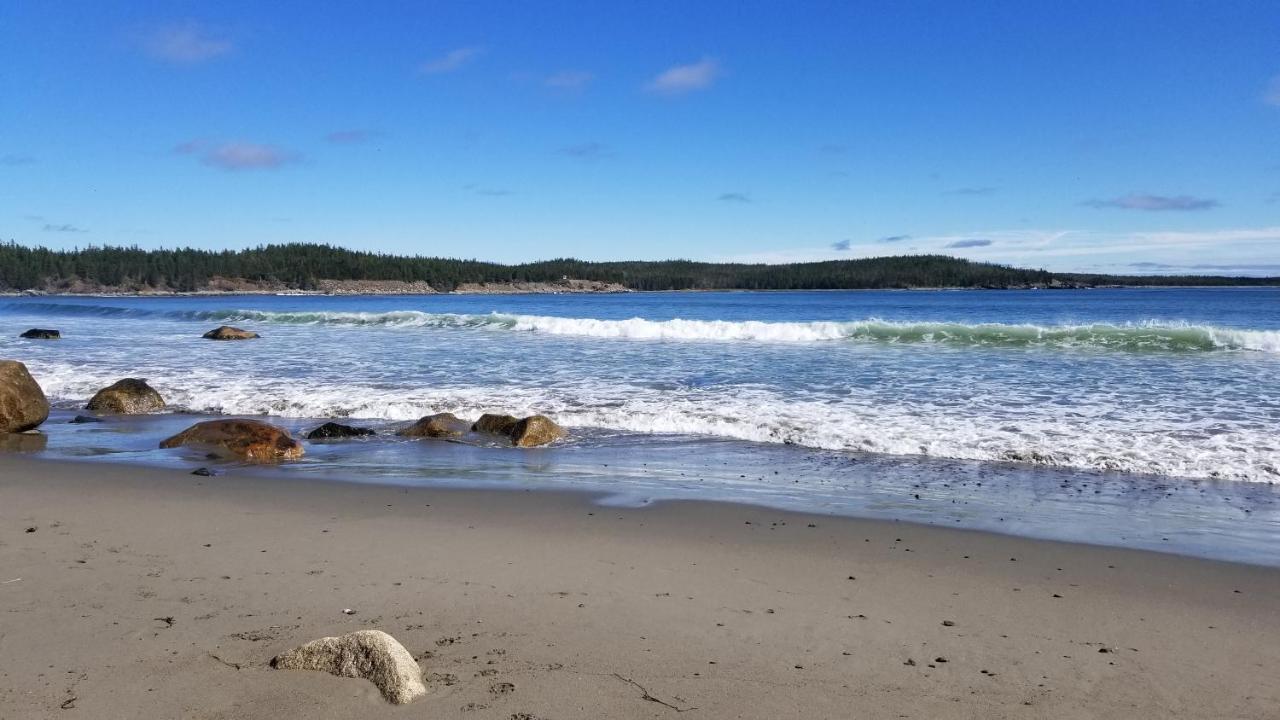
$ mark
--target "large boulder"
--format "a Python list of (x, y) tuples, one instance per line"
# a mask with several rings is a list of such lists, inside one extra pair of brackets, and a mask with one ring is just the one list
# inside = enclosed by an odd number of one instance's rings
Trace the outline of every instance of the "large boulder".
[(61, 339), (60, 331), (55, 329), (33, 328), (22, 333), (19, 337), (26, 339)]
[(374, 430), (366, 428), (346, 425), (334, 422), (328, 422), (310, 431), (305, 437), (310, 440), (339, 439), (367, 436), (372, 436), (376, 434)]
[(567, 435), (566, 431), (548, 417), (539, 414), (521, 419), (511, 430), (509, 434), (514, 445), (521, 447), (530, 447), (548, 444)]
[(412, 425), (398, 431), (397, 435), (407, 437), (417, 437), (440, 438), (459, 437), (465, 434), (469, 428), (468, 424), (451, 413), (438, 413), (421, 418)]
[(472, 431), (495, 434), (508, 435), (520, 420), (512, 415), (496, 414), (490, 414), (486, 413), (479, 418), (472, 426)]
[(406, 704), (426, 694), (427, 690), (422, 680), (422, 671), (410, 653), (393, 636), (378, 630), (362, 630), (335, 637), (320, 638), (277, 656), (270, 662), (273, 668), (323, 671), (337, 676), (367, 679), (377, 687), (387, 701), (396, 704)]
[(230, 326), (222, 326), (205, 333), (201, 338), (213, 340), (242, 340), (260, 338), (259, 334)]
[(10, 360), (0, 360), (0, 433), (13, 433), (22, 432), (36, 428), (48, 418), (50, 406), (40, 386), (32, 377), (23, 363)]
[(135, 378), (125, 378), (97, 392), (86, 405), (85, 409), (95, 412), (121, 414), (143, 414), (161, 410), (166, 407), (162, 396), (147, 383), (145, 379)]
[(226, 419), (201, 422), (159, 443), (161, 448), (188, 446), (204, 449), (218, 456), (253, 462), (271, 462), (281, 460), (295, 459), (303, 455), (303, 446), (285, 430), (261, 421), (244, 419)]

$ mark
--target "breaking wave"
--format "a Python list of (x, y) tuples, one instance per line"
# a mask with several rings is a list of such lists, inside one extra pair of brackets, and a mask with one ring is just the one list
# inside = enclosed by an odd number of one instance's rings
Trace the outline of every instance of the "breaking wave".
[(547, 335), (651, 341), (750, 342), (794, 344), (849, 341), (889, 344), (935, 344), (963, 347), (998, 347), (1089, 348), (1134, 352), (1179, 352), (1250, 351), (1280, 354), (1280, 332), (1154, 320), (1117, 324), (1067, 324), (1055, 325), (905, 321), (891, 321), (874, 318), (850, 321), (773, 322), (678, 319), (665, 320), (577, 318), (539, 315), (436, 313), (409, 310), (385, 312), (300, 312), (244, 310), (168, 311), (101, 305), (61, 303), (26, 303), (4, 306), (8, 310), (107, 318), (167, 319), (218, 322), (400, 328), (446, 328), (525, 332)]
[(835, 341), (856, 341), (895, 344), (929, 343), (956, 346), (987, 347), (1033, 347), (1096, 348), (1125, 351), (1196, 352), (1234, 350), (1280, 353), (1280, 332), (1152, 321), (1121, 324), (1040, 325), (1026, 324), (885, 321), (878, 319), (850, 321), (778, 322), (671, 319), (658, 321), (639, 318), (616, 320), (527, 315), (433, 313), (406, 311), (375, 313), (335, 312), (273, 312), (233, 310), (196, 313), (199, 319), (227, 322), (253, 322), (277, 324), (455, 328), (516, 331), (565, 336), (661, 341), (812, 343)]

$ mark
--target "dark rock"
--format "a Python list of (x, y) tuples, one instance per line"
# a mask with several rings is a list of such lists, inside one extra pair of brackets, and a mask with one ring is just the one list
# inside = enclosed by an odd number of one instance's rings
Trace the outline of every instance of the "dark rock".
[(241, 419), (203, 421), (159, 443), (161, 448), (172, 448), (182, 446), (190, 446), (209, 451), (214, 457), (227, 457), (252, 462), (269, 462), (300, 458), (304, 452), (303, 446), (282, 429), (261, 421)]
[(315, 440), (320, 439), (336, 439), (367, 436), (371, 436), (376, 434), (372, 429), (357, 427), (331, 422), (326, 423), (312, 430), (306, 435), (307, 439)]
[(421, 418), (409, 427), (397, 431), (397, 435), (407, 437), (420, 437), (437, 438), (458, 437), (463, 435), (469, 430), (467, 423), (451, 413), (438, 413)]
[(48, 418), (49, 404), (40, 386), (32, 377), (23, 363), (10, 360), (0, 360), (0, 433), (19, 433), (36, 428)]
[(191, 473), (192, 475), (206, 477), (215, 476), (216, 472), (206, 467), (202, 467), (198, 468)]
[(471, 429), (476, 432), (480, 432), (505, 435), (510, 435), (512, 430), (520, 420), (514, 416), (499, 414), (490, 414), (486, 413), (479, 418), (473, 425)]
[(100, 423), (103, 421), (96, 417), (83, 415), (78, 415), (67, 422), (70, 424), (83, 424)]
[(221, 326), (202, 335), (203, 339), (218, 340), (242, 340), (260, 338), (259, 334), (230, 326)]
[(49, 340), (61, 338), (60, 331), (55, 329), (32, 328), (22, 333), (19, 337), (27, 339), (42, 339)]
[(96, 412), (123, 414), (143, 414), (161, 410), (166, 406), (162, 396), (147, 383), (145, 379), (135, 378), (124, 378), (110, 386), (98, 391), (88, 403), (84, 409)]

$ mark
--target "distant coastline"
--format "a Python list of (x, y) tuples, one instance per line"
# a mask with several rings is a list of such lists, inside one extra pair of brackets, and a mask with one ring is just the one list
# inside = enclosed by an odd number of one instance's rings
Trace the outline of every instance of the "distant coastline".
[(637, 291), (750, 291), (958, 289), (1077, 289), (1101, 287), (1200, 286), (1280, 286), (1280, 277), (1179, 276), (1060, 273), (980, 262), (941, 255), (909, 255), (786, 264), (709, 263), (684, 260), (592, 262), (566, 258), (510, 265), (468, 259), (388, 255), (315, 244), (268, 245), (244, 250), (219, 252), (187, 248), (146, 250), (134, 247), (94, 247), (71, 250), (55, 250), (12, 243), (0, 244), (0, 292), (54, 295), (118, 295), (139, 296), (256, 294), (362, 295), (619, 293)]

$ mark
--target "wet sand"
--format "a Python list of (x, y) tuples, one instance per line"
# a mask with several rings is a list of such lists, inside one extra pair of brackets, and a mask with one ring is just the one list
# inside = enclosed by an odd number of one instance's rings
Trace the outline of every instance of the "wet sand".
[[(0, 718), (346, 718), (415, 717), (520, 719), (676, 717), (729, 718), (1135, 718), (1273, 718), (1280, 714), (1280, 569), (889, 522), (808, 515), (735, 505), (685, 502), (644, 509), (604, 508), (572, 493), (424, 489), (229, 475), (202, 478), (178, 471), (0, 456)], [(365, 627), (391, 632), (419, 659), (432, 694), (410, 706), (390, 706), (367, 681), (269, 668), (270, 657), (302, 642)]]

